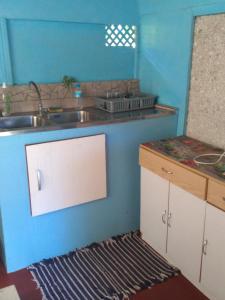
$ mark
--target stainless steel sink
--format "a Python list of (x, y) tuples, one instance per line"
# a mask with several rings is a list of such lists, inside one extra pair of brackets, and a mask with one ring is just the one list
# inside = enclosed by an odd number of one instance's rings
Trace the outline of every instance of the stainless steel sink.
[(0, 129), (10, 129), (21, 128), (25, 128), (38, 127), (39, 125), (40, 120), (37, 116), (33, 115), (24, 115), (20, 116), (16, 116), (0, 117)]
[(82, 123), (91, 121), (96, 120), (96, 118), (95, 114), (88, 111), (81, 110), (79, 111), (70, 111), (58, 113), (49, 113), (43, 116), (42, 118), (38, 116), (34, 115), (24, 115), (16, 116), (0, 117), (0, 130), (12, 129), (29, 128), (34, 128), (42, 126), (53, 125), (60, 124), (73, 123), (77, 122)]
[(87, 122), (94, 119), (91, 113), (87, 111), (81, 110), (79, 111), (66, 112), (56, 113), (49, 113), (47, 117), (49, 121), (59, 124), (64, 123), (78, 122), (82, 123)]

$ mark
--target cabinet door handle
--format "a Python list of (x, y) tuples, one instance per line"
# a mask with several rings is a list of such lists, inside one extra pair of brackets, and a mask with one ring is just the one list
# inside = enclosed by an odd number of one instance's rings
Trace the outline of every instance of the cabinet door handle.
[(38, 191), (41, 191), (42, 187), (41, 180), (41, 172), (38, 168), (36, 171), (37, 181)]
[(204, 255), (207, 255), (207, 250), (208, 240), (204, 240), (203, 244), (202, 251)]
[(173, 173), (172, 171), (169, 171), (162, 167), (162, 169), (161, 167), (162, 171), (170, 175), (174, 174)]
[(168, 227), (171, 227), (171, 225), (172, 213), (169, 213), (168, 218), (168, 222), (167, 220)]
[(166, 219), (167, 211), (165, 209), (165, 211), (162, 215), (162, 220), (163, 224), (166, 224)]

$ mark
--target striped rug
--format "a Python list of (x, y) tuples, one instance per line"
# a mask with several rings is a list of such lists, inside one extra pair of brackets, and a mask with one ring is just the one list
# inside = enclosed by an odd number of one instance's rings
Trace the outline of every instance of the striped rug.
[(88, 247), (72, 252), (70, 254), (46, 260), (32, 265), (28, 268), (41, 291), (43, 296), (43, 300), (89, 300), (112, 299), (116, 300), (129, 299), (129, 296), (141, 290), (162, 282), (169, 278), (179, 274), (179, 270), (171, 266), (138, 236), (138, 233), (130, 233), (125, 235), (112, 238), (104, 242), (93, 244)]

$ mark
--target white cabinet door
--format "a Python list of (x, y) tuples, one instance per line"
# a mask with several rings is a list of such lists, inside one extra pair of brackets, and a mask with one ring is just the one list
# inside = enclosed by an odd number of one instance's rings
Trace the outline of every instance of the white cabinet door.
[(166, 219), (167, 221), (168, 204), (169, 182), (150, 171), (142, 167), (141, 170), (141, 231), (143, 235), (143, 239), (159, 253), (164, 256), (166, 251), (167, 228)]
[(105, 141), (105, 135), (97, 135), (85, 137), (39, 144), (30, 145), (26, 146), (27, 163), (29, 182), (32, 217), (35, 216), (76, 205), (99, 199), (106, 197), (106, 164)]
[(168, 218), (168, 243), (167, 250), (168, 248), (167, 256), (168, 260), (181, 270), (184, 275), (192, 282), (197, 284), (199, 280), (201, 264), (203, 235), (204, 226), (205, 208), (206, 202), (170, 183), (169, 215)]
[(225, 300), (225, 212), (216, 208), (209, 204), (208, 203), (206, 211), (205, 236), (205, 241), (207, 241), (207, 245), (205, 249), (205, 255), (203, 255), (202, 272), (201, 284), (203, 289), (209, 297), (213, 300)]

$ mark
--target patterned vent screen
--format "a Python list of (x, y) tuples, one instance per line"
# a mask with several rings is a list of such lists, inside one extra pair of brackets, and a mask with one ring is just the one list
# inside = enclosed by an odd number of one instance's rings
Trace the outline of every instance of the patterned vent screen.
[(126, 25), (124, 26), (111, 24), (113, 25), (109, 25), (105, 26), (106, 35), (105, 36), (105, 46), (108, 47), (129, 47), (136, 48), (136, 26), (132, 26)]

